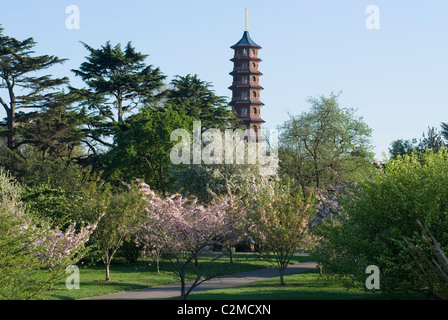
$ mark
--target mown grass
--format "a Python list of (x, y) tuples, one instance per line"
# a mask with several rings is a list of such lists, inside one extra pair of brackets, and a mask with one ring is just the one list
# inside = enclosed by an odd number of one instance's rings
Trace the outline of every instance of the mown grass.
[(425, 296), (417, 294), (399, 294), (395, 295), (369, 291), (358, 288), (346, 289), (342, 280), (329, 280), (319, 277), (318, 271), (314, 271), (286, 276), (285, 278), (286, 286), (280, 286), (278, 277), (254, 282), (250, 284), (238, 287), (192, 293), (187, 300), (390, 300), (413, 299), (424, 299)]
[[(78, 266), (80, 270), (80, 289), (67, 289), (64, 279), (51, 290), (40, 295), (39, 299), (50, 300), (70, 300), (79, 299), (144, 288), (164, 285), (180, 282), (170, 271), (171, 266), (170, 262), (162, 259), (160, 262), (160, 273), (156, 273), (156, 267), (155, 263), (147, 259), (143, 259), (134, 264), (127, 264), (118, 260), (110, 266), (110, 282), (104, 282), (105, 276), (105, 267), (100, 263), (88, 266), (80, 264)], [(234, 263), (230, 265), (228, 257), (221, 258), (212, 264), (211, 273), (229, 274), (237, 272), (241, 272), (270, 267), (269, 263), (258, 258), (257, 254), (245, 253), (234, 253)], [(294, 256), (290, 263), (309, 261), (309, 257), (305, 256)], [(199, 260), (199, 266), (206, 264), (206, 260)], [(190, 280), (192, 273), (190, 272)]]
[[(385, 300), (408, 299), (425, 299), (424, 295), (410, 294), (388, 295), (377, 292), (367, 291), (358, 288), (346, 289), (343, 280), (330, 280), (319, 277), (318, 271), (296, 274), (285, 277), (286, 286), (281, 286), (278, 277), (254, 282), (250, 284), (238, 287), (216, 290), (212, 290), (192, 293), (187, 300)], [(170, 262), (164, 260), (160, 261), (160, 273), (157, 273), (155, 264), (149, 260), (142, 260), (134, 264), (127, 264), (118, 260), (111, 267), (111, 281), (104, 283), (105, 273), (104, 265), (100, 264), (86, 266), (80, 265), (80, 289), (66, 289), (65, 279), (58, 284), (50, 291), (44, 293), (38, 298), (46, 300), (73, 300), (156, 286), (160, 286), (180, 282), (170, 271)], [(228, 257), (220, 259), (214, 263), (211, 272), (231, 273), (249, 271), (272, 266), (267, 262), (259, 259), (257, 255), (249, 253), (235, 253), (234, 258), (234, 263), (230, 265)], [(309, 256), (294, 256), (291, 263), (310, 261)], [(199, 266), (205, 264), (206, 260), (199, 260)], [(172, 298), (176, 300), (180, 298)]]

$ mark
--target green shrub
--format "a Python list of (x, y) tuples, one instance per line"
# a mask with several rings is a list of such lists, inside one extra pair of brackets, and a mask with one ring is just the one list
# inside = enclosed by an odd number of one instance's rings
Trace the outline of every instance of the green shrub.
[(444, 148), (437, 153), (430, 152), (403, 156), (386, 163), (384, 169), (380, 170), (370, 178), (360, 183), (353, 194), (342, 201), (343, 212), (338, 215), (336, 219), (326, 221), (316, 226), (317, 234), (322, 237), (319, 244), (313, 253), (323, 272), (329, 274), (340, 273), (355, 282), (364, 283), (368, 275), (365, 272), (367, 265), (377, 265), (380, 270), (380, 291), (419, 291), (422, 287), (412, 270), (415, 266), (409, 252), (399, 244), (405, 239), (412, 238), (422, 232), (416, 220), (431, 230), (444, 252), (448, 249), (448, 154)]

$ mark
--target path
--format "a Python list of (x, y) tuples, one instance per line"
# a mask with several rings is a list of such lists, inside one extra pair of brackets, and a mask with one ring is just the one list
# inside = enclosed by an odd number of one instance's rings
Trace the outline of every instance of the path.
[[(247, 284), (258, 280), (276, 277), (279, 277), (278, 269), (272, 268), (267, 268), (258, 270), (257, 270), (228, 275), (212, 279), (201, 284), (193, 290), (192, 295), (196, 292), (215, 289), (219, 289), (239, 286)], [(91, 297), (83, 300), (156, 300), (181, 296), (180, 295), (180, 284), (173, 284), (164, 286), (147, 288), (111, 294), (103, 296)], [(317, 264), (314, 262), (304, 262), (288, 266), (285, 271), (285, 275), (289, 275), (315, 269)]]

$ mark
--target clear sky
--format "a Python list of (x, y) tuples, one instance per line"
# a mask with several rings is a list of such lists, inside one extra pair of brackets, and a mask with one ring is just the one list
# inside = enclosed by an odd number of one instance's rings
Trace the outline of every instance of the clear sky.
[[(290, 114), (299, 114), (308, 109), (307, 98), (343, 91), (339, 100), (341, 107), (353, 107), (373, 130), (372, 141), (377, 158), (381, 159), (381, 152), (387, 152), (390, 142), (396, 139), (419, 138), (430, 127), (440, 128), (440, 123), (448, 121), (448, 0), (413, 1), (395, 0), (306, 0), (168, 0), (160, 1), (146, 0), (13, 0), (0, 3), (0, 22), (5, 34), (21, 40), (32, 36), (37, 42), (36, 52), (69, 59), (64, 65), (49, 69), (54, 76), (69, 76), (74, 87), (83, 85), (69, 70), (79, 67), (87, 53), (80, 41), (97, 48), (109, 40), (113, 45), (120, 43), (124, 46), (129, 40), (139, 52), (150, 54), (146, 62), (160, 68), (169, 81), (176, 75), (198, 74), (201, 79), (213, 83), (216, 94), (230, 97), (232, 63), (230, 59), (233, 53), (230, 47), (240, 39), (244, 30), (244, 10), (248, 7), (249, 31), (252, 39), (264, 48), (258, 53), (263, 60), (260, 66), (263, 103), (262, 116), (266, 122), (264, 128), (275, 128), (287, 120)], [(66, 7), (75, 4), (80, 11), (80, 28), (71, 30), (66, 27)], [(379, 8), (379, 29), (368, 29), (365, 22), (371, 14), (365, 11), (370, 4)], [(0, 116), (4, 118), (4, 111), (0, 110)]]

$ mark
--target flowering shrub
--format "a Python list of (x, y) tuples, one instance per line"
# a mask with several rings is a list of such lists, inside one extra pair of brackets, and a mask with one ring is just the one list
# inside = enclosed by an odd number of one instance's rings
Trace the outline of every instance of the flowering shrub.
[(50, 288), (59, 281), (67, 266), (77, 262), (85, 252), (85, 244), (99, 221), (82, 226), (77, 230), (73, 224), (64, 231), (51, 227), (49, 222), (28, 214), (19, 198), (23, 188), (10, 175), (0, 170), (0, 295), (0, 299), (29, 299), (35, 297), (41, 292)]
[(82, 258), (86, 251), (85, 245), (96, 228), (99, 221), (103, 215), (100, 215), (99, 219), (93, 223), (80, 227), (79, 231), (76, 230), (76, 224), (71, 224), (66, 230), (62, 231), (58, 229), (52, 229), (47, 226), (36, 227), (35, 225), (26, 225), (22, 226), (22, 230), (27, 229), (31, 229), (36, 236), (32, 243), (32, 248), (36, 251), (35, 255), (42, 264), (44, 266), (50, 268), (64, 268), (71, 264), (75, 263)]

